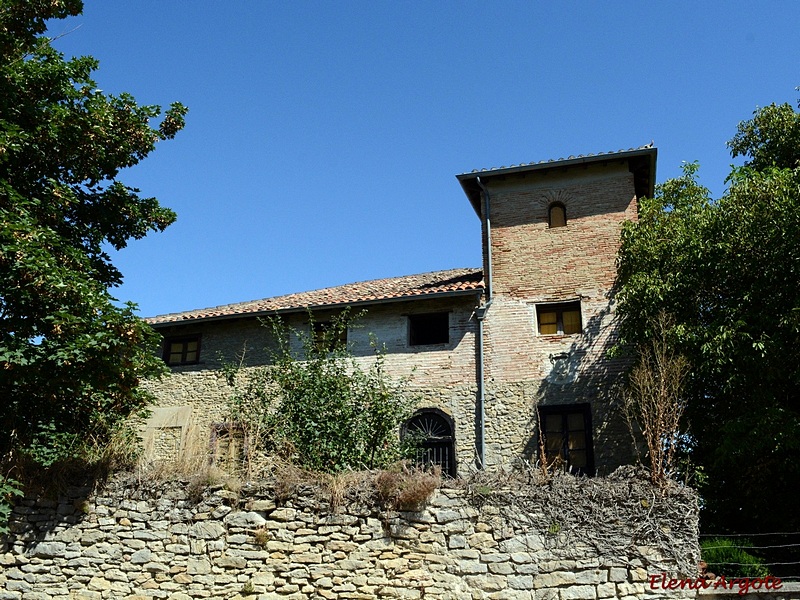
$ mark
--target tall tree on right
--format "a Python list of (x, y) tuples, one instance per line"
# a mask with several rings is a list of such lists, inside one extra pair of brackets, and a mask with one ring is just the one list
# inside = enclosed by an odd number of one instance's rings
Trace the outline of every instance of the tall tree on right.
[(641, 200), (639, 221), (625, 224), (619, 260), (619, 311), (623, 331), (618, 349), (642, 347), (653, 336), (652, 325), (662, 313), (669, 316), (671, 325), (668, 338), (676, 351), (690, 360), (691, 372), (686, 385), (685, 440), (690, 440), (692, 462), (702, 467), (708, 479), (701, 491), (704, 499), (703, 522), (706, 530), (737, 532), (770, 531), (800, 531), (797, 497), (800, 479), (800, 223), (800, 115), (790, 104), (772, 105), (757, 109), (752, 118), (739, 124), (737, 133), (728, 144), (734, 158), (744, 156), (745, 165), (732, 168), (723, 197), (715, 200), (697, 180), (697, 164), (686, 165), (683, 176), (660, 184), (654, 198)]

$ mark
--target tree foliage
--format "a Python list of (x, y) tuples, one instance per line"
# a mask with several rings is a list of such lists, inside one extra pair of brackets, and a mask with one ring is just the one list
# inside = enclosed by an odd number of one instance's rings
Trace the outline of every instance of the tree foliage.
[[(352, 321), (346, 312), (315, 333), (311, 314), (312, 334), (306, 334), (287, 327), (277, 319), (268, 322), (277, 345), (271, 365), (251, 368), (226, 367), (226, 377), (235, 390), (232, 400), (232, 419), (243, 427), (251, 450), (280, 453), (302, 467), (327, 473), (383, 467), (403, 456), (403, 444), (399, 436), (400, 425), (412, 412), (416, 399), (405, 391), (403, 381), (392, 381), (384, 371), (384, 353), (373, 343), (377, 353), (367, 369), (355, 359), (342, 335)], [(293, 350), (292, 340), (298, 340), (302, 348), (299, 353)]]
[(641, 199), (639, 222), (625, 225), (619, 262), (619, 313), (622, 319), (622, 344), (633, 348), (654, 336), (651, 325), (659, 313), (667, 313), (673, 324), (668, 334), (675, 351), (687, 357), (692, 367), (686, 386), (687, 405), (685, 427), (696, 443), (692, 459), (704, 467), (708, 476), (704, 517), (707, 526), (723, 530), (800, 526), (794, 494), (800, 471), (796, 458), (800, 449), (800, 142), (800, 116), (789, 104), (756, 109), (753, 118), (740, 124), (729, 145), (734, 156), (746, 156), (745, 166), (732, 168), (724, 195), (715, 201), (697, 181), (697, 164), (686, 165), (683, 176), (658, 186), (654, 199)]
[(139, 106), (130, 94), (110, 95), (98, 90), (92, 76), (98, 62), (89, 56), (65, 59), (46, 35), (46, 21), (79, 14), (83, 8), (80, 0), (1, 0), (0, 5), (0, 397), (0, 459), (26, 456), (45, 466), (63, 458), (81, 457), (90, 446), (104, 444), (123, 420), (148, 401), (138, 386), (140, 379), (162, 372), (153, 350), (158, 338), (135, 313), (132, 305), (119, 306), (109, 292), (123, 279), (106, 250), (124, 248), (128, 241), (165, 228), (175, 219), (174, 213), (117, 180), (120, 170), (136, 164), (153, 150), (158, 141), (172, 138), (182, 127), (186, 108), (176, 103), (163, 114), (159, 106)]

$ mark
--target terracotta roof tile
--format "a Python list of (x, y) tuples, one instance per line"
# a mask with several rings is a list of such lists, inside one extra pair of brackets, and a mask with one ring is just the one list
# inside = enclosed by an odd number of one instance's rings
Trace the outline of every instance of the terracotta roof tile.
[(243, 316), (330, 306), (364, 304), (447, 294), (476, 292), (483, 289), (482, 269), (452, 269), (421, 274), (359, 282), (317, 290), (245, 302), (152, 317), (146, 319), (151, 325), (172, 324), (197, 320), (220, 319)]

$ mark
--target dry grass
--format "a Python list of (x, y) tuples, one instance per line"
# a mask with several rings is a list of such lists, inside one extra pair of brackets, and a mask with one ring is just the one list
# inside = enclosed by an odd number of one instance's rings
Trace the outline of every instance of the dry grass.
[(201, 434), (198, 428), (190, 427), (186, 433), (182, 443), (175, 456), (168, 459), (151, 458), (157, 455), (156, 450), (152, 447), (153, 439), (148, 440), (144, 448), (141, 459), (136, 467), (136, 474), (143, 479), (164, 480), (190, 476), (206, 470), (210, 464), (209, 445), (206, 436)]
[[(336, 512), (344, 505), (352, 503), (367, 504), (377, 501), (380, 506), (388, 510), (416, 511), (421, 509), (441, 482), (440, 470), (425, 471), (400, 463), (386, 471), (348, 471), (336, 474), (317, 473), (300, 467), (279, 455), (249, 455), (247, 461), (241, 461), (241, 447), (235, 437), (224, 444), (216, 444), (213, 453), (206, 435), (201, 435), (198, 429), (190, 428), (176, 457), (169, 460), (141, 460), (134, 472), (141, 483), (183, 479), (188, 481), (186, 488), (190, 501), (200, 502), (206, 489), (221, 485), (228, 489), (238, 493), (245, 481), (259, 481), (272, 490), (277, 504), (284, 504), (303, 495), (327, 499), (331, 511)], [(153, 448), (146, 448), (142, 456), (153, 456)]]
[(375, 489), (379, 503), (385, 508), (393, 510), (408, 511), (418, 511), (423, 508), (433, 493), (441, 484), (441, 470), (437, 468), (431, 471), (410, 468), (405, 464), (399, 464), (397, 469), (377, 472), (374, 482)]
[(190, 427), (176, 456), (170, 459), (155, 460), (147, 458), (154, 455), (153, 449), (146, 447), (139, 462), (134, 470), (134, 474), (140, 482), (182, 479), (188, 480), (186, 490), (190, 501), (197, 503), (201, 500), (205, 491), (210, 487), (221, 486), (238, 494), (242, 484), (242, 478), (232, 466), (236, 463), (224, 460), (217, 460), (217, 455), (211, 453), (207, 436), (201, 434), (199, 429)]
[(270, 535), (268, 530), (264, 527), (260, 527), (253, 532), (254, 544), (264, 549), (265, 549), (270, 539)]

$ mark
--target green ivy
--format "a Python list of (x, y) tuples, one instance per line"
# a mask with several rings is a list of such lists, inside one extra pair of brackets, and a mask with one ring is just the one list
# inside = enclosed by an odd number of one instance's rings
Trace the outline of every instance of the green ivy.
[(0, 535), (9, 533), (8, 523), (13, 506), (13, 501), (14, 497), (19, 497), (23, 495), (20, 482), (10, 478), (0, 476)]

